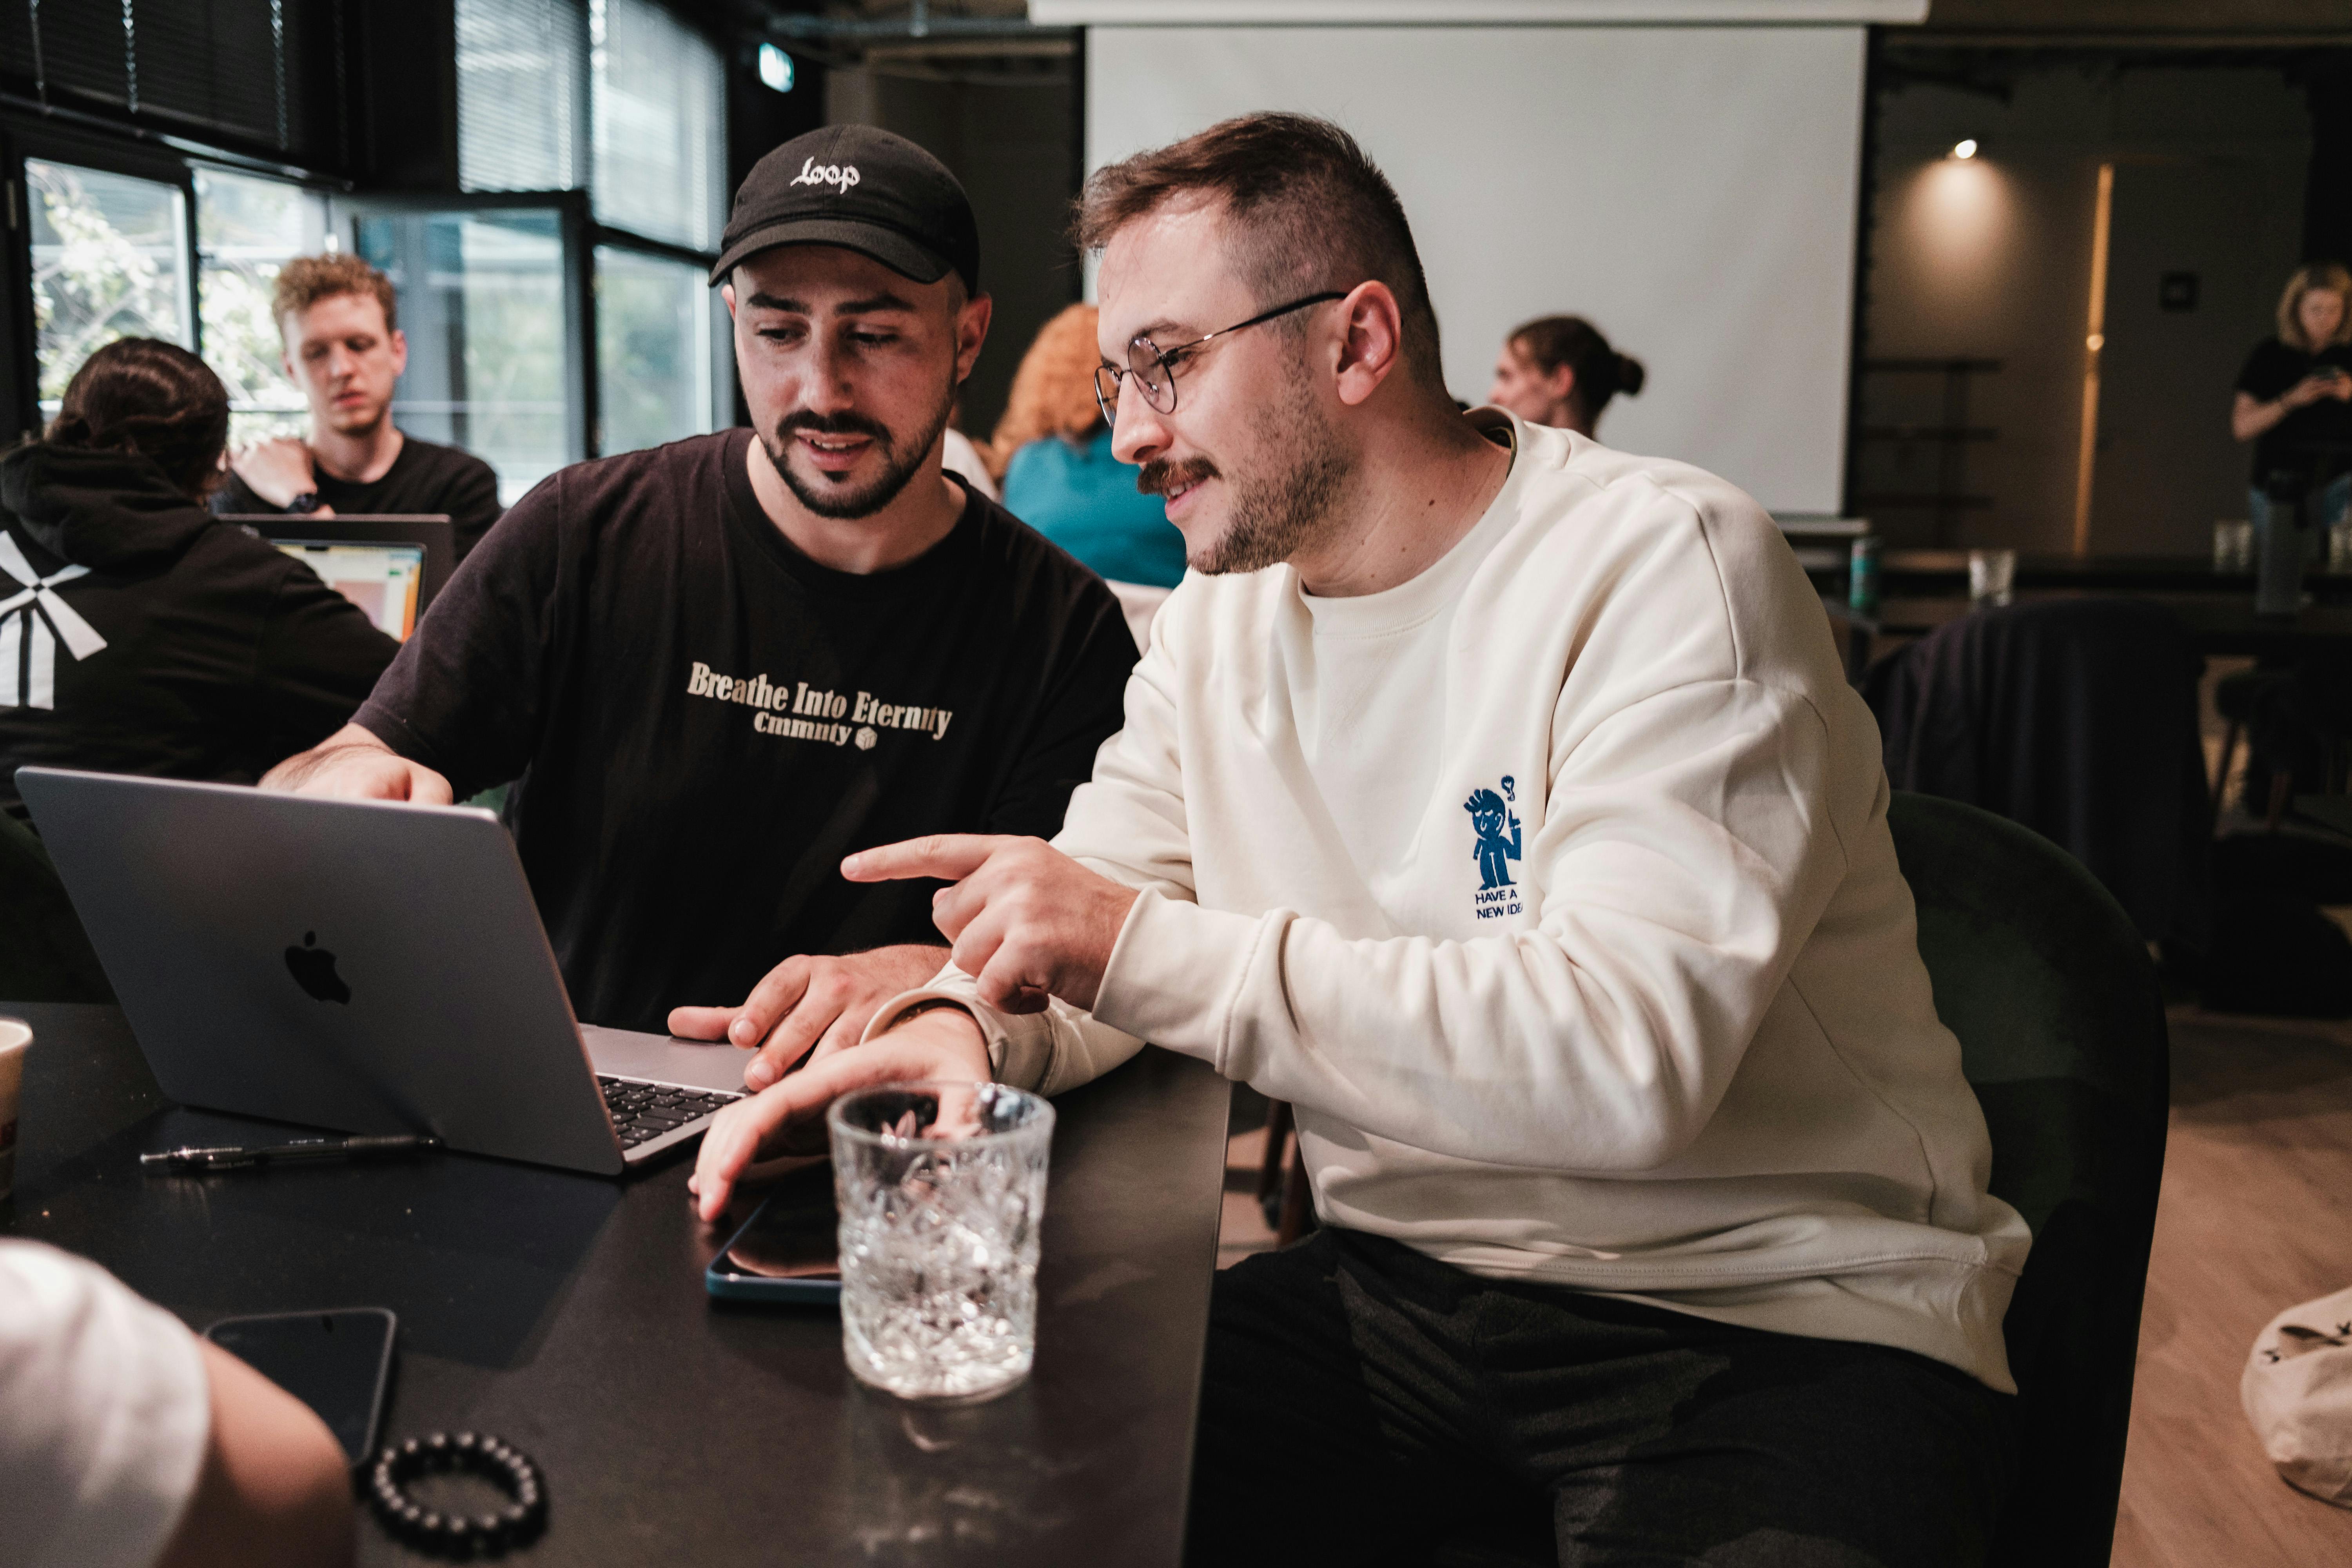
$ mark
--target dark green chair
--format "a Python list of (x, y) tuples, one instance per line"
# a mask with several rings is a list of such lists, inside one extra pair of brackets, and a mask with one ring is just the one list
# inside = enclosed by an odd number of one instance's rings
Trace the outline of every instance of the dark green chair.
[(2143, 1295), (2164, 1155), (2168, 1102), (2168, 1035), (2154, 966), (2132, 921), (2096, 879), (2058, 847), (2027, 828), (1961, 802), (1896, 791), (1888, 816), (1899, 859), (1918, 907), (1918, 940), (1941, 1018), (1962, 1044), (1964, 1070), (1984, 1110), (1992, 1146), (1991, 1190), (2023, 1215), (2035, 1239), (2003, 1327), (2018, 1389), (2019, 1475), (1989, 1556), (1991, 1563), (2102, 1565), (2109, 1563), (2126, 1437)]
[(21, 819), (0, 810), (0, 1002), (108, 1003), (114, 1000), (101, 968), (40, 839)]

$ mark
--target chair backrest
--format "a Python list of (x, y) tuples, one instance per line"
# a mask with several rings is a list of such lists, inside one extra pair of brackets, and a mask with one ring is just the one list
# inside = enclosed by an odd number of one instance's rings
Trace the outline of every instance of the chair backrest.
[(2159, 605), (2126, 597), (2084, 597), (1986, 609), (1948, 624), (1874, 668), (1864, 684), (1882, 732), (1888, 778), (1895, 787), (1968, 802), (2035, 830), (2069, 852), (2102, 881), (2148, 939), (2176, 939), (2200, 952), (2210, 931), (2206, 873), (2211, 827), (2196, 695), (2202, 660), (2177, 616)]
[(2108, 1563), (2124, 1459), (2143, 1293), (2162, 1168), (2168, 1100), (2168, 1037), (2154, 966), (2130, 918), (2093, 875), (2042, 837), (1977, 807), (1933, 796), (1895, 792), (1888, 814), (1899, 860), (1918, 908), (1918, 939), (1940, 1017), (1961, 1042), (1965, 1072), (1985, 1112), (1992, 1145), (1991, 1191), (2022, 1213), (2035, 1239), (2003, 1327), (2018, 1388), (2019, 1475), (1988, 1560), (2004, 1563)]
[(101, 968), (39, 837), (22, 821), (0, 810), (0, 1002), (108, 1003), (114, 1000)]

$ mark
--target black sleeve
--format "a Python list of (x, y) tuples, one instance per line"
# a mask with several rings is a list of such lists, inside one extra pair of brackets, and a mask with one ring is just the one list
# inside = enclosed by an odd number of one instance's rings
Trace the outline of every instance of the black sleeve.
[(2273, 338), (2258, 344), (2250, 353), (2235, 383), (2234, 390), (2245, 392), (2261, 401), (2271, 402), (2303, 378), (2302, 357)]
[(462, 563), (501, 515), (495, 472), (486, 462), (467, 455), (453, 475), (440, 503), (435, 510), (446, 510), (451, 518), (456, 558)]
[(1139, 655), (1116, 596), (1089, 573), (1080, 587), (1063, 597), (1055, 656), (1046, 666), (1040, 703), (990, 813), (989, 832), (1051, 837), (1059, 832), (1074, 788), (1090, 777), (1100, 744), (1122, 727), (1124, 689)]
[(375, 626), (359, 608), (326, 584), (304, 563), (288, 560), (257, 644), (255, 679), (259, 695), (264, 752), (273, 761), (316, 744), (345, 725), (397, 653), (400, 644)]
[(354, 719), (398, 753), (444, 773), (460, 799), (520, 776), (536, 747), (544, 710), (543, 695), (557, 629), (563, 479), (560, 473), (533, 489), (451, 576)]
[(208, 510), (215, 515), (246, 515), (279, 513), (283, 510), (263, 500), (252, 492), (234, 471), (230, 471), (207, 500)]

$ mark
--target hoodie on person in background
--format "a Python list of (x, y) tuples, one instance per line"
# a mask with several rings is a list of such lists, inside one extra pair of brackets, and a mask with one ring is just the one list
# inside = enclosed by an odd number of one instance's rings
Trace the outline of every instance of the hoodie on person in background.
[(25, 815), (13, 781), (17, 767), (35, 763), (204, 781), (252, 783), (273, 763), (342, 727), (399, 647), (310, 569), (241, 526), (218, 521), (174, 484), (155, 460), (133, 451), (33, 442), (0, 456), (0, 810)]

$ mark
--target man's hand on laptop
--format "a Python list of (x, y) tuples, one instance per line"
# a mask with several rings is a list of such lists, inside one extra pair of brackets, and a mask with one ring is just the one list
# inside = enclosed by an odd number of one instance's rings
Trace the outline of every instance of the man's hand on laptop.
[(955, 883), (933, 896), (934, 923), (950, 939), (956, 967), (976, 977), (980, 1000), (1003, 1012), (1041, 1012), (1051, 996), (1090, 1010), (1120, 931), (1137, 897), (1137, 890), (1093, 872), (1038, 838), (980, 835), (936, 835), (858, 852), (843, 861), (844, 876), (854, 882), (932, 877)]
[(946, 948), (904, 943), (842, 956), (794, 955), (771, 970), (740, 1007), (680, 1006), (669, 1013), (669, 1032), (682, 1039), (725, 1040), (758, 1054), (745, 1066), (744, 1083), (754, 1092), (773, 1084), (804, 1054), (812, 1066), (857, 1043), (877, 1009), (892, 997), (927, 983), (947, 964)]
[(426, 805), (453, 805), (453, 788), (443, 774), (398, 755), (369, 730), (350, 724), (317, 747), (285, 760), (266, 773), (259, 784), (265, 789), (349, 799), (408, 801)]
[(785, 1156), (821, 1153), (827, 1145), (822, 1114), (832, 1100), (851, 1090), (886, 1083), (937, 1079), (961, 1082), (987, 1081), (992, 1071), (984, 1037), (972, 1016), (959, 1006), (927, 1009), (856, 1049), (839, 1051), (748, 1099), (730, 1103), (718, 1113), (702, 1139), (696, 1173), (688, 1182), (698, 1215), (705, 1222), (716, 1221), (724, 1211), (737, 1183), (756, 1162)]

